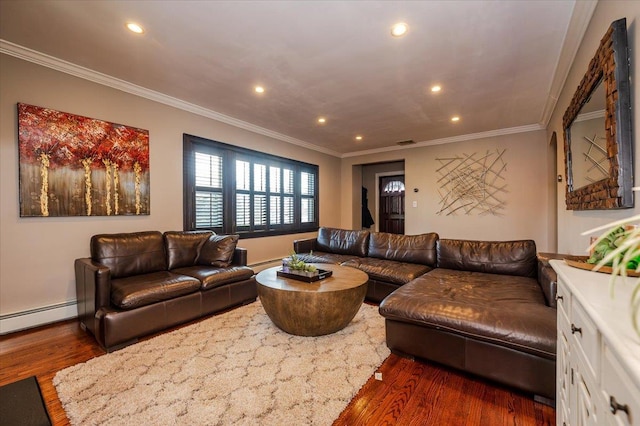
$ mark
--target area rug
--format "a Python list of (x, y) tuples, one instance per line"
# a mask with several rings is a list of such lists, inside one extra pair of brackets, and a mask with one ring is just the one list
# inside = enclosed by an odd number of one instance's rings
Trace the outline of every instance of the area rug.
[(380, 316), (376, 306), (363, 305), (353, 321), (344, 329), (332, 335), (316, 337), (300, 337), (287, 334), (272, 324), (259, 301), (204, 320), (200, 322), (59, 371), (53, 381), (63, 406), (72, 425), (122, 424), (205, 425), (330, 425), (390, 353), (385, 344), (384, 318)]

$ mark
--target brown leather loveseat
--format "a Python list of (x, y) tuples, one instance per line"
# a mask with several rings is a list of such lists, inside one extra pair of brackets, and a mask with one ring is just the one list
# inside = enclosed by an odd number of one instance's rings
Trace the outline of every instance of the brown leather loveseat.
[(222, 236), (206, 231), (194, 231), (190, 232), (172, 231), (163, 234), (157, 231), (96, 235), (91, 238), (90, 248), (91, 258), (75, 259), (75, 269), (79, 319), (82, 328), (90, 331), (102, 347), (110, 351), (134, 342), (139, 337), (234, 306), (255, 301), (257, 294), (254, 271), (246, 266), (247, 260), (246, 249), (236, 248), (237, 236)]

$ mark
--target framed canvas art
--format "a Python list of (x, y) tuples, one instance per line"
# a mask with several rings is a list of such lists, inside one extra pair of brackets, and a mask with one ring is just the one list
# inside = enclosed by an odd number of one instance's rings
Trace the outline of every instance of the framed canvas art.
[(18, 103), (19, 179), (20, 217), (29, 217), (149, 215), (150, 209), (149, 168), (149, 132), (145, 130), (26, 104)]

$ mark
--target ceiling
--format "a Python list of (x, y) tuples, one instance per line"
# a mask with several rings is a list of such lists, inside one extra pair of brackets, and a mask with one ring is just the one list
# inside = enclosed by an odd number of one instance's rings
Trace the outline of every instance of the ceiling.
[[(22, 1), (0, 0), (0, 37), (5, 54), (24, 47), (69, 62), (65, 65), (100, 77), (101, 81), (264, 134), (339, 156), (396, 149), (398, 141), (409, 140), (424, 144), (452, 141), (471, 135), (510, 133), (544, 127), (555, 102), (554, 81), (563, 80), (558, 65), (566, 52), (562, 50), (570, 35), (572, 15), (580, 2), (568, 1), (213, 1), (74, 1), (44, 0)], [(392, 24), (405, 21), (410, 27), (405, 37), (395, 38), (389, 33)], [(146, 31), (140, 36), (124, 28), (127, 21), (137, 21)], [(253, 91), (256, 84), (266, 88), (262, 95)], [(436, 83), (443, 87), (438, 94), (429, 89)], [(323, 125), (316, 121), (321, 115), (328, 120)], [(457, 115), (461, 120), (455, 123), (450, 119)]]

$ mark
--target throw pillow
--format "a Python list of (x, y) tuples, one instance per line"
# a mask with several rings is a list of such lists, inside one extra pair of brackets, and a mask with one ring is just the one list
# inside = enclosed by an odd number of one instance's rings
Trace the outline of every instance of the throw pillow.
[(197, 263), (201, 265), (205, 265), (217, 267), (227, 267), (231, 264), (236, 246), (239, 238), (239, 235), (217, 235), (213, 234), (207, 239), (201, 247), (197, 259)]

